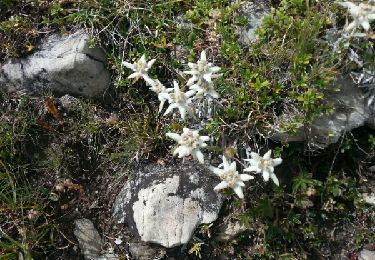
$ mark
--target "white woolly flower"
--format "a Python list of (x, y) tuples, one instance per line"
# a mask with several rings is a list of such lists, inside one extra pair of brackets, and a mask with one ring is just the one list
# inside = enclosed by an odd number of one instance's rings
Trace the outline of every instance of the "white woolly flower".
[(215, 91), (214, 86), (212, 82), (208, 82), (204, 80), (200, 80), (202, 81), (198, 81), (198, 83), (191, 86), (190, 85), (190, 90), (192, 90), (197, 91), (196, 96), (205, 96), (213, 98), (219, 98), (219, 94)]
[(236, 162), (230, 162), (224, 155), (223, 158), (223, 163), (220, 165), (224, 168), (223, 169), (210, 166), (210, 170), (218, 176), (222, 180), (219, 184), (214, 187), (215, 192), (216, 191), (227, 188), (232, 188), (239, 198), (243, 199), (244, 198), (243, 189), (241, 188), (245, 186), (244, 181), (248, 181), (249, 180), (254, 179), (254, 177), (250, 175), (246, 174), (239, 174), (237, 170), (236, 169)]
[(271, 159), (271, 150), (270, 150), (262, 157), (258, 154), (254, 152), (251, 152), (251, 159), (243, 159), (246, 161), (250, 162), (250, 166), (243, 171), (245, 171), (261, 173), (262, 172), (263, 177), (264, 181), (269, 181), (270, 177), (276, 185), (279, 186), (279, 181), (277, 177), (274, 173), (274, 167), (279, 165), (282, 163), (282, 159), (280, 158)]
[(137, 79), (141, 77), (145, 80), (147, 84), (151, 85), (153, 84), (153, 80), (149, 77), (147, 73), (156, 60), (157, 59), (153, 59), (147, 62), (144, 53), (141, 58), (136, 62), (132, 64), (128, 62), (124, 61), (122, 64), (126, 67), (134, 71), (135, 72), (128, 76), (129, 79), (133, 78), (137, 78)]
[[(176, 80), (172, 83), (174, 84), (174, 88), (170, 88), (166, 90), (166, 92), (163, 92), (159, 94), (162, 98), (164, 98), (168, 100), (170, 104), (166, 111), (165, 111), (164, 115), (166, 115), (173, 111), (174, 108), (178, 108), (179, 111), (181, 115), (181, 118), (184, 119), (187, 112), (191, 113), (191, 109), (189, 105), (190, 105), (192, 101), (192, 97), (195, 93), (195, 91), (191, 90), (190, 90), (186, 92), (181, 91)], [(172, 93), (166, 93), (170, 92), (173, 91)]]
[(177, 141), (179, 146), (174, 150), (173, 155), (179, 154), (179, 158), (186, 157), (184, 156), (192, 155), (194, 159), (197, 159), (200, 163), (204, 164), (204, 156), (202, 152), (201, 153), (200, 148), (204, 148), (208, 145), (205, 142), (209, 141), (209, 136), (200, 136), (198, 130), (191, 130), (187, 128), (183, 128), (183, 132), (181, 135), (174, 133), (166, 133), (166, 137), (167, 136)]
[(149, 89), (157, 94), (160, 102), (159, 109), (159, 111), (160, 113), (166, 101), (169, 100), (169, 97), (168, 93), (172, 91), (174, 89), (166, 89), (166, 88), (158, 79), (154, 79), (151, 83)]
[(185, 74), (188, 74), (193, 76), (188, 80), (187, 85), (190, 86), (194, 84), (196, 82), (202, 82), (203, 80), (210, 83), (212, 80), (212, 78), (216, 78), (220, 76), (220, 74), (216, 74), (221, 68), (217, 66), (213, 66), (213, 64), (207, 61), (205, 51), (202, 51), (200, 56), (200, 60), (197, 61), (197, 63), (188, 63), (188, 67), (189, 66), (191, 70), (189, 71), (184, 71)]
[(360, 26), (362, 26), (367, 32), (370, 28), (370, 22), (375, 19), (375, 8), (374, 6), (363, 3), (361, 3), (357, 5), (351, 2), (341, 2), (343, 3), (338, 3), (342, 6), (347, 8), (350, 14), (354, 20), (346, 27), (346, 30), (352, 30)]

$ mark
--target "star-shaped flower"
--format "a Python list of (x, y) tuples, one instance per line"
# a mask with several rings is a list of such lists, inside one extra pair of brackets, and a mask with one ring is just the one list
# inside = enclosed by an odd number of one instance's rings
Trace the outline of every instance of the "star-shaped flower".
[(174, 133), (166, 133), (167, 136), (177, 141), (179, 146), (174, 150), (173, 155), (179, 154), (179, 158), (186, 157), (184, 156), (192, 155), (194, 159), (197, 159), (200, 163), (204, 164), (204, 156), (202, 152), (201, 153), (200, 148), (204, 148), (208, 145), (205, 142), (209, 141), (209, 136), (200, 136), (198, 130), (191, 130), (187, 128), (183, 128), (183, 132), (181, 135)]
[(200, 60), (197, 61), (197, 63), (188, 63), (188, 67), (189, 66), (191, 70), (189, 71), (184, 71), (185, 74), (188, 74), (193, 76), (188, 80), (187, 85), (190, 86), (194, 84), (196, 82), (202, 82), (202, 79), (203, 80), (210, 83), (212, 80), (212, 78), (216, 78), (220, 76), (220, 74), (216, 74), (221, 68), (217, 66), (213, 66), (213, 63), (208, 62), (206, 58), (206, 54), (205, 51), (202, 51), (200, 56)]
[(250, 175), (246, 174), (239, 174), (237, 170), (236, 169), (236, 162), (230, 162), (224, 155), (223, 157), (223, 161), (222, 165), (223, 169), (210, 166), (210, 170), (218, 176), (219, 176), (222, 181), (217, 185), (214, 188), (215, 192), (216, 191), (227, 188), (232, 188), (239, 198), (243, 199), (244, 197), (243, 190), (241, 188), (245, 186), (244, 181), (248, 181), (249, 180), (254, 179), (254, 177)]
[(214, 86), (212, 82), (208, 82), (204, 80), (200, 80), (197, 84), (192, 85), (189, 89), (192, 90), (197, 91), (196, 96), (205, 96), (213, 98), (219, 98), (219, 94), (215, 91)]
[(136, 62), (132, 64), (128, 62), (124, 61), (122, 64), (126, 67), (134, 71), (135, 72), (128, 76), (129, 79), (134, 78), (138, 79), (138, 78), (142, 77), (146, 82), (147, 84), (152, 85), (153, 81), (148, 75), (147, 73), (156, 60), (157, 59), (153, 59), (147, 62), (144, 53), (141, 58)]
[(164, 104), (168, 99), (169, 101), (169, 94), (167, 93), (171, 92), (172, 88), (168, 89), (157, 79), (153, 79), (151, 83), (149, 89), (157, 94), (160, 102), (159, 108), (159, 112), (161, 112), (162, 108), (163, 108)]
[[(195, 91), (191, 90), (190, 90), (186, 92), (181, 91), (176, 80), (172, 83), (174, 84), (174, 88), (170, 88), (166, 90), (166, 92), (163, 92), (159, 94), (162, 98), (164, 98), (168, 100), (170, 104), (166, 111), (165, 111), (164, 115), (166, 115), (173, 111), (174, 108), (178, 108), (179, 111), (181, 115), (181, 118), (184, 119), (186, 114), (186, 112), (191, 113), (191, 109), (189, 105), (190, 105), (192, 101), (192, 97), (195, 93)], [(172, 93), (166, 93), (170, 92), (173, 91)]]
[(354, 20), (344, 29), (348, 31), (349, 31), (361, 26), (367, 31), (370, 29), (370, 22), (375, 19), (375, 7), (364, 3), (359, 3), (361, 4), (357, 5), (351, 2), (341, 2), (343, 3), (338, 3), (342, 6), (347, 8), (350, 14)]
[(251, 159), (246, 159), (244, 160), (250, 162), (250, 166), (249, 167), (244, 169), (244, 171), (248, 171), (250, 172), (254, 171), (258, 173), (262, 173), (262, 174), (264, 181), (269, 181), (270, 177), (276, 185), (279, 186), (279, 181), (277, 177), (274, 173), (274, 167), (279, 165), (282, 163), (282, 159), (280, 158), (271, 159), (271, 150), (270, 150), (262, 157), (258, 154), (254, 152), (251, 152)]

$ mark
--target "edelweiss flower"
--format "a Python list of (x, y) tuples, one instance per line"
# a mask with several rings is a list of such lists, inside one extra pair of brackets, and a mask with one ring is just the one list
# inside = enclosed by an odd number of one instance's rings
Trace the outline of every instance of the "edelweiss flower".
[[(191, 108), (188, 106), (190, 105), (192, 100), (191, 98), (195, 93), (195, 91), (191, 90), (186, 92), (186, 93), (180, 90), (177, 82), (175, 81), (172, 83), (174, 84), (174, 88), (170, 88), (166, 90), (166, 92), (163, 92), (159, 94), (162, 98), (164, 98), (168, 100), (170, 104), (164, 114), (165, 115), (169, 114), (174, 108), (178, 108), (181, 115), (181, 118), (184, 119), (186, 114), (186, 112), (191, 112)], [(167, 93), (167, 92), (171, 92), (169, 91), (175, 91), (172, 93)]]
[(208, 82), (204, 80), (200, 81), (202, 82), (198, 82), (198, 83), (191, 86), (190, 85), (190, 90), (192, 90), (197, 91), (196, 95), (199, 96), (206, 96), (214, 98), (219, 98), (219, 94), (215, 91), (214, 86), (212, 82)]
[(276, 175), (274, 173), (274, 167), (279, 165), (283, 162), (281, 158), (272, 159), (271, 156), (271, 150), (270, 150), (262, 157), (258, 154), (254, 152), (251, 152), (251, 159), (243, 159), (246, 161), (250, 162), (251, 167), (250, 165), (248, 168), (244, 169), (244, 171), (254, 171), (258, 173), (262, 172), (263, 177), (264, 181), (269, 181), (270, 177), (276, 185), (279, 186), (279, 182)]
[(204, 142), (210, 141), (208, 136), (199, 136), (198, 130), (191, 130), (187, 128), (183, 128), (183, 134), (179, 135), (175, 133), (166, 133), (167, 136), (173, 139), (178, 142), (179, 146), (174, 150), (173, 155), (179, 154), (179, 158), (185, 157), (186, 156), (191, 155), (201, 163), (203, 164), (204, 162), (204, 156), (202, 152), (201, 153), (200, 148), (204, 148), (208, 145)]
[(215, 192), (216, 191), (227, 188), (228, 187), (232, 188), (239, 198), (243, 199), (244, 197), (243, 190), (241, 188), (245, 186), (244, 181), (247, 181), (254, 178), (253, 176), (246, 174), (239, 174), (237, 170), (236, 169), (236, 162), (230, 162), (224, 155), (223, 157), (223, 164), (222, 162), (223, 169), (218, 168), (211, 166), (210, 165), (210, 170), (214, 173), (219, 176), (222, 181), (218, 185), (214, 187)]
[(343, 3), (338, 3), (342, 6), (347, 8), (351, 16), (353, 17), (354, 21), (353, 21), (347, 26), (345, 30), (351, 30), (356, 28), (361, 25), (367, 32), (370, 28), (370, 22), (375, 19), (375, 7), (364, 3), (359, 3), (361, 4), (357, 5), (351, 2), (341, 2)]
[(207, 61), (205, 51), (202, 51), (201, 54), (200, 60), (197, 61), (197, 63), (188, 63), (188, 66), (192, 69), (189, 71), (184, 71), (185, 74), (189, 74), (193, 77), (188, 80), (187, 85), (190, 86), (194, 84), (195, 82), (202, 83), (202, 80), (206, 80), (205, 81), (210, 83), (212, 80), (212, 78), (216, 78), (220, 76), (220, 74), (214, 74), (217, 73), (220, 69), (220, 67), (215, 66)]
[(144, 54), (142, 57), (136, 62), (132, 64), (124, 61), (122, 64), (126, 67), (134, 71), (128, 78), (137, 78), (137, 79), (141, 77), (145, 80), (147, 84), (152, 85), (153, 81), (148, 75), (147, 73), (156, 60), (157, 59), (153, 59), (147, 62)]
[(166, 87), (157, 79), (153, 80), (152, 80), (151, 84), (149, 89), (157, 94), (160, 102), (159, 108), (159, 112), (161, 112), (165, 102), (166, 101), (169, 99), (169, 95), (168, 94), (172, 89), (166, 89)]

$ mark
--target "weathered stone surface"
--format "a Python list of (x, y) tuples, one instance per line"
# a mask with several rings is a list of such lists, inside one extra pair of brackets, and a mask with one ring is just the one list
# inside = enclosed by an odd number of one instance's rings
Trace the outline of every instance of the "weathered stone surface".
[(195, 164), (182, 164), (177, 166), (164, 167), (157, 165), (150, 165), (140, 172), (137, 175), (133, 180), (129, 181), (117, 197), (114, 207), (114, 219), (120, 223), (127, 223), (131, 231), (144, 242), (151, 242), (159, 244), (169, 248), (187, 243), (190, 239), (196, 227), (203, 223), (209, 223), (215, 221), (222, 204), (222, 200), (219, 194), (212, 190), (219, 181), (203, 166)]
[(132, 257), (133, 258), (139, 260), (160, 259), (166, 254), (166, 252), (164, 248), (155, 248), (155, 246), (152, 246), (145, 243), (139, 242), (131, 242), (133, 243), (129, 243), (129, 251)]
[(375, 258), (375, 251), (372, 251), (367, 249), (363, 249), (359, 254), (358, 256), (358, 260), (374, 260)]
[(247, 230), (248, 230), (248, 228), (237, 221), (233, 222), (231, 222), (224, 225), (220, 228), (220, 232), (218, 233), (217, 238), (220, 241), (229, 241), (241, 233)]
[(340, 91), (331, 94), (326, 96), (327, 102), (332, 105), (335, 109), (334, 113), (329, 115), (323, 115), (317, 118), (311, 125), (301, 126), (297, 131), (296, 135), (285, 132), (276, 131), (271, 138), (278, 141), (303, 141), (308, 140), (311, 148), (324, 148), (333, 143), (337, 142), (342, 134), (364, 125), (369, 116), (368, 110), (366, 107), (365, 96), (359, 88), (354, 84), (350, 78), (340, 78), (333, 84), (339, 86)]
[(238, 27), (237, 32), (239, 35), (239, 41), (244, 44), (248, 44), (256, 40), (255, 32), (262, 24), (264, 17), (270, 14), (271, 6), (270, 0), (255, 0), (253, 1), (241, 1), (240, 5), (239, 14), (245, 17), (249, 20), (249, 25), (245, 27)]
[(91, 221), (87, 219), (79, 219), (75, 221), (75, 227), (74, 234), (78, 240), (79, 246), (86, 260), (87, 259), (96, 259), (101, 252), (103, 244), (101, 237)]
[(10, 59), (1, 66), (0, 71), (0, 88), (12, 92), (20, 90), (36, 94), (50, 90), (58, 94), (71, 94), (89, 97), (95, 97), (102, 94), (109, 86), (111, 80), (109, 72), (104, 66), (105, 58), (104, 52), (99, 47), (89, 48), (89, 35), (81, 31), (68, 35), (52, 35), (43, 41), (36, 52), (25, 58), (15, 59)]

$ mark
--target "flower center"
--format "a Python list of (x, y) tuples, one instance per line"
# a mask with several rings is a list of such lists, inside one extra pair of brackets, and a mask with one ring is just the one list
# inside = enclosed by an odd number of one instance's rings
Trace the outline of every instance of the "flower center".
[(221, 175), (221, 179), (226, 182), (228, 183), (229, 187), (233, 188), (235, 186), (239, 179), (239, 175), (237, 171), (226, 171), (225, 173)]
[(199, 136), (194, 135), (194, 133), (193, 132), (189, 132), (187, 133), (182, 135), (182, 138), (180, 142), (181, 145), (185, 145), (194, 148), (198, 148), (199, 144), (199, 139), (198, 141)]
[(204, 61), (199, 60), (197, 63), (199, 64), (197, 64), (198, 66), (198, 71), (202, 73), (206, 72), (207, 70), (208, 62), (203, 60)]
[(183, 92), (181, 92), (178, 94), (174, 93), (172, 97), (172, 100), (176, 103), (185, 103), (186, 100), (185, 96)]
[(272, 165), (271, 160), (267, 159), (265, 159), (261, 158), (259, 164), (259, 168), (263, 170), (268, 170)]
[(147, 64), (143, 63), (145, 62), (139, 61), (135, 64), (136, 69), (138, 72), (143, 73), (146, 71)]

